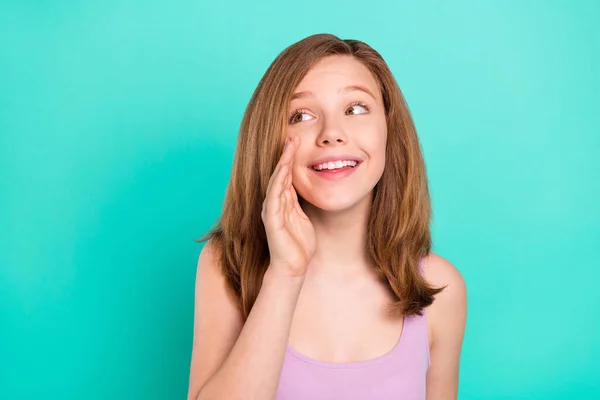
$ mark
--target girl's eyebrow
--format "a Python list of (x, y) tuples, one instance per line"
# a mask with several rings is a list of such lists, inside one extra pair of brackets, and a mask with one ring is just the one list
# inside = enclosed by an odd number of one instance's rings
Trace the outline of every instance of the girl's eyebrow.
[[(372, 92), (366, 87), (361, 85), (351, 85), (345, 87), (338, 90), (338, 94), (346, 93), (352, 91), (361, 91), (366, 93), (371, 96), (375, 101), (376, 99)], [(314, 98), (315, 96), (313, 92), (309, 91), (296, 92), (292, 97), (291, 100), (305, 98)]]

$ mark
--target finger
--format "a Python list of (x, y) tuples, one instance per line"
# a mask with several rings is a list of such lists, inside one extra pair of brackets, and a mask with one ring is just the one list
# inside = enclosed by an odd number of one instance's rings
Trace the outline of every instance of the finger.
[(270, 193), (271, 193), (273, 185), (273, 183), (275, 180), (281, 169), (281, 165), (279, 164), (278, 164), (272, 173), (269, 179), (268, 185), (266, 191), (265, 198), (268, 198)]
[(273, 185), (270, 192), (268, 192), (264, 202), (263, 203), (263, 212), (266, 218), (268, 215), (273, 216), (279, 214), (281, 209), (285, 210), (286, 204), (279, 188), (283, 186), (283, 181), (285, 178), (285, 166), (281, 167), (278, 172), (278, 173), (274, 175)]
[(290, 185), (291, 185), (291, 182), (292, 178), (291, 173), (293, 165), (291, 163), (287, 163), (282, 166), (282, 180), (280, 186), (275, 189), (279, 194), (279, 196), (282, 196)]
[(289, 167), (289, 164), (283, 164), (279, 170), (273, 181), (271, 189), (267, 196), (268, 202), (281, 197), (283, 190), (285, 186), (285, 181)]
[(285, 193), (285, 189), (282, 189), (280, 193), (279, 198), (279, 202), (280, 206), (277, 211), (279, 213), (281, 209), (283, 213), (283, 217), (285, 218), (287, 214), (287, 210), (289, 206), (289, 201)]
[(290, 189), (294, 203), (299, 203), (297, 193), (293, 185), (294, 184), (292, 184)]
[(290, 185), (290, 186), (285, 189), (285, 196), (287, 200), (288, 209), (287, 207), (285, 211), (288, 215), (293, 213), (295, 208), (296, 208), (296, 202), (294, 199), (294, 191), (295, 193), (294, 187)]
[(295, 189), (292, 184), (292, 187), (289, 189), (291, 194), (291, 203), (292, 201), (294, 211), (296, 211), (301, 217), (306, 218), (307, 218), (300, 204), (299, 203), (297, 193)]
[(286, 138), (286, 144), (284, 145), (284, 149), (282, 155), (279, 160), (275, 168), (270, 177), (266, 192), (267, 196), (270, 192), (272, 186), (277, 174), (281, 168), (285, 163), (285, 161), (284, 157), (286, 153), (286, 150), (290, 147), (290, 143), (289, 139), (291, 138)]
[(287, 186), (291, 185), (292, 181), (293, 164), (297, 147), (297, 140), (292, 139), (288, 144), (282, 157), (280, 161), (280, 170), (286, 170), (282, 172), (284, 176), (279, 188), (275, 186), (280, 185), (274, 181), (273, 184), (272, 192), (277, 192), (280, 196)]
[(301, 218), (307, 219), (307, 220), (309, 219), (299, 203), (299, 202), (296, 201), (295, 206), (294, 205), (295, 210)]
[(289, 146), (290, 147), (289, 154), (290, 152), (289, 159), (286, 160), (286, 165), (289, 165), (289, 169), (287, 175), (287, 182), (286, 187), (292, 185), (293, 177), (293, 169), (295, 158), (296, 153), (298, 148), (298, 141), (299, 140), (294, 137), (293, 141), (291, 142)]
[(282, 154), (280, 162), (282, 163), (286, 163), (290, 161), (293, 157), (297, 148), (298, 138), (297, 136), (294, 136), (290, 138), (286, 145)]
[(283, 165), (280, 160), (276, 166), (269, 179), (269, 180), (266, 191), (265, 198), (268, 198), (273, 189), (273, 187), (274, 183), (281, 171)]

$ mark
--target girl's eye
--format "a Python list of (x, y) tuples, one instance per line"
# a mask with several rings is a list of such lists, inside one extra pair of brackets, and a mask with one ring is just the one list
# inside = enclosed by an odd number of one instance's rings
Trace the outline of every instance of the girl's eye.
[(296, 110), (290, 115), (289, 119), (289, 123), (293, 124), (295, 123), (302, 122), (306, 120), (306, 119), (302, 117), (309, 114), (306, 113), (301, 110)]
[[(349, 108), (348, 107), (349, 115), (351, 115), (364, 114), (370, 110), (369, 106), (364, 103), (360, 102), (356, 102), (352, 104), (351, 104)], [(360, 109), (364, 110), (362, 112), (350, 111), (353, 109), (357, 109), (357, 107), (360, 111)]]
[[(362, 102), (358, 101), (349, 105), (346, 114), (349, 115), (357, 115), (364, 114), (370, 111), (370, 107), (366, 104)], [(289, 115), (288, 123), (293, 124), (303, 122), (313, 117), (300, 109), (298, 109), (294, 111)], [(309, 116), (310, 118), (306, 118), (302, 116)]]

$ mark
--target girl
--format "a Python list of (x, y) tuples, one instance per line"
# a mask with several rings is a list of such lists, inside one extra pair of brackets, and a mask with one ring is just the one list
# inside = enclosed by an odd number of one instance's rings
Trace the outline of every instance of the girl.
[(431, 253), (430, 219), (431, 211), (425, 167), (416, 131), (402, 93), (381, 55), (363, 42), (322, 34), (307, 37), (284, 50), (269, 67), (251, 98), (241, 124), (232, 174), (218, 226), (198, 241), (207, 241), (199, 256), (195, 296), (194, 336), (188, 399), (428, 399), (457, 399), (460, 356), (466, 320), (466, 288), (460, 273), (448, 260)]

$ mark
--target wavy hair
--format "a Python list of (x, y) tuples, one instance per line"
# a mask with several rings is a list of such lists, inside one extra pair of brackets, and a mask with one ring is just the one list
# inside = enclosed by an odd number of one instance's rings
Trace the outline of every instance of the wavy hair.
[(431, 250), (430, 222), (432, 215), (425, 165), (415, 127), (408, 106), (394, 77), (381, 55), (367, 44), (358, 40), (343, 40), (333, 34), (315, 34), (292, 44), (281, 52), (268, 68), (255, 90), (246, 108), (239, 131), (230, 180), (225, 197), (222, 212), (214, 227), (196, 242), (208, 241), (214, 250), (230, 291), (236, 300), (244, 318), (247, 318), (260, 290), (263, 277), (270, 260), (265, 228), (261, 216), (262, 203), (265, 198), (269, 179), (281, 155), (284, 142), (287, 111), (295, 88), (311, 68), (324, 57), (335, 55), (348, 55), (363, 63), (370, 71), (378, 83), (383, 97), (387, 126), (386, 164), (381, 178), (373, 190), (373, 200), (367, 227), (367, 242), (365, 250), (371, 264), (393, 295), (394, 300), (388, 310), (395, 315), (422, 314), (422, 309), (432, 304), (435, 295), (444, 289), (431, 287), (422, 276), (419, 263)]

